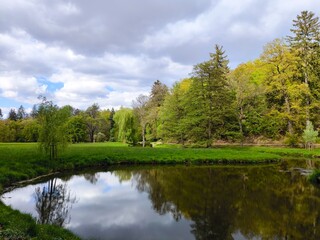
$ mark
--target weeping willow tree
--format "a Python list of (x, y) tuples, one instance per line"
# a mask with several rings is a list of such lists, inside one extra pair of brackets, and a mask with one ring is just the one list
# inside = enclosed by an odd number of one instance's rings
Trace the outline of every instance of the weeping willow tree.
[(67, 132), (67, 120), (70, 115), (70, 109), (66, 107), (60, 108), (56, 105), (54, 105), (52, 101), (48, 101), (44, 96), (38, 109), (38, 120), (40, 125), (40, 129), (38, 143), (39, 141), (40, 149), (48, 155), (50, 160), (57, 159), (58, 153), (66, 147), (68, 143), (69, 138)]
[(118, 133), (118, 141), (125, 142), (132, 144), (136, 144), (136, 128), (137, 122), (134, 116), (133, 110), (128, 108), (122, 108), (116, 112), (113, 119), (114, 119)]

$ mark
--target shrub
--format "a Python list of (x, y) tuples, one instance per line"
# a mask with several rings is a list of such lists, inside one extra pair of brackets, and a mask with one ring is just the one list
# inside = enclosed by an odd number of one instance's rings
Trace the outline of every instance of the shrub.
[(313, 183), (315, 184), (320, 182), (320, 169), (317, 169), (313, 171), (311, 175), (309, 175), (308, 180)]
[(287, 134), (286, 137), (285, 142), (284, 140), (285, 144), (286, 144), (291, 147), (298, 147), (299, 143), (299, 136), (296, 134)]

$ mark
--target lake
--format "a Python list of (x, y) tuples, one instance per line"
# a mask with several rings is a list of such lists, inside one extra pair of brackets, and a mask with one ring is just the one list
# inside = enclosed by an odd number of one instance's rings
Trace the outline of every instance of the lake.
[(24, 186), (2, 195), (3, 202), (22, 212), (31, 213), (38, 223), (46, 223), (60, 225), (70, 230), (83, 239), (240, 239), (320, 239), (320, 189), (307, 181), (304, 169), (313, 169), (316, 163), (311, 161), (284, 161), (279, 164), (273, 165), (235, 166), (216, 165), (212, 166), (167, 166), (117, 167), (96, 171), (75, 174), (71, 176), (59, 175), (45, 181)]

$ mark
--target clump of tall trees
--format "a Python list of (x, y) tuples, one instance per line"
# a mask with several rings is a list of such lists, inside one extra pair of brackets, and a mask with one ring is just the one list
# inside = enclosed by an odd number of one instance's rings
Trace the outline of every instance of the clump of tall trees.
[[(236, 142), (240, 143), (260, 141), (264, 139), (281, 141), (293, 146), (304, 142), (309, 148), (317, 139), (320, 121), (320, 25), (318, 17), (314, 13), (307, 11), (302, 11), (293, 22), (291, 35), (276, 39), (265, 46), (259, 58), (253, 61), (240, 64), (237, 68), (230, 70), (228, 66), (228, 58), (222, 46), (215, 45), (207, 60), (194, 66), (189, 77), (176, 82), (171, 88), (167, 86), (158, 80), (154, 82), (148, 95), (140, 95), (132, 102), (132, 108), (121, 108), (117, 110), (101, 110), (99, 105), (94, 104), (85, 110), (74, 109), (70, 106), (59, 107), (47, 101), (34, 106), (31, 112), (27, 114), (22, 105), (18, 110), (11, 109), (5, 120), (0, 109), (0, 142), (24, 142), (43, 141), (44, 136), (49, 137), (45, 129), (55, 129), (55, 134), (62, 142), (90, 142), (119, 141), (126, 142), (133, 145), (140, 144), (144, 146), (159, 140), (169, 142), (209, 147), (216, 141)], [(51, 149), (53, 155), (59, 144)], [(51, 123), (58, 125), (57, 129), (51, 127)]]

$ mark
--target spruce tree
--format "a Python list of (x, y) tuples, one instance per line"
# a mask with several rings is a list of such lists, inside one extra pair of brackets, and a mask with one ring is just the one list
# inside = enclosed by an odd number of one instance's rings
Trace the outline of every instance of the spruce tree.
[(292, 49), (297, 55), (299, 58), (299, 63), (302, 81), (305, 85), (307, 90), (305, 94), (305, 103), (306, 121), (310, 121), (310, 113), (315, 112), (318, 106), (317, 102), (320, 96), (320, 86), (318, 82), (318, 78), (320, 75), (320, 66), (319, 62), (320, 50), (320, 44), (319, 40), (320, 32), (320, 27), (319, 18), (315, 16), (314, 12), (306, 11), (302, 11), (300, 15), (297, 16), (297, 19), (293, 20), (293, 27), (291, 31), (294, 35), (288, 37), (288, 40)]
[(17, 119), (17, 114), (15, 110), (16, 109), (10, 109), (8, 117), (8, 119), (13, 121), (17, 121), (18, 117)]
[(189, 93), (191, 101), (188, 107), (188, 113), (190, 133), (194, 139), (198, 141), (201, 140), (205, 141), (208, 148), (211, 144), (214, 138), (221, 138), (226, 133), (227, 119), (232, 111), (231, 110), (232, 95), (227, 82), (227, 74), (229, 71), (227, 58), (221, 46), (215, 45), (215, 52), (210, 54), (210, 59), (202, 63), (195, 65), (192, 75), (193, 77), (193, 81), (191, 85)]
[(18, 110), (17, 115), (17, 119), (20, 120), (25, 119), (27, 117), (27, 113), (25, 111), (24, 107), (21, 105)]

